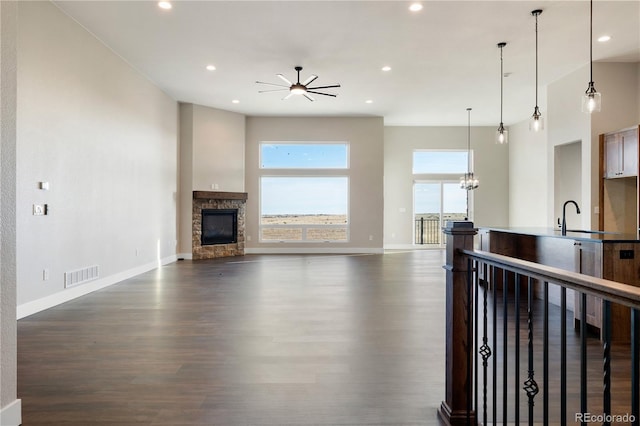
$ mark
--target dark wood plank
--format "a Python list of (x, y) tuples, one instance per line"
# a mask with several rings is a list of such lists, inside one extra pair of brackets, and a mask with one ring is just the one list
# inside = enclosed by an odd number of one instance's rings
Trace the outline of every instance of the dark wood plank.
[[(439, 249), (378, 255), (338, 255), (332, 256), (274, 255), (178, 262), (18, 321), (18, 396), (22, 399), (24, 425), (364, 425), (438, 425), (437, 411), (444, 396), (444, 255)], [(613, 347), (613, 404), (615, 413), (626, 412), (629, 401), (628, 346)], [(595, 336), (589, 340), (590, 412), (598, 413), (602, 379), (601, 345)], [(551, 390), (557, 389), (559, 308), (551, 306)], [(570, 328), (569, 339), (570, 398), (577, 395), (577, 345), (576, 333)], [(535, 337), (541, 339), (540, 315), (535, 314)], [(557, 413), (558, 398), (553, 396), (551, 414)], [(514, 388), (512, 371), (508, 372), (509, 390)], [(513, 334), (513, 312), (509, 313), (510, 329)], [(526, 333), (521, 332), (521, 345), (526, 345)], [(536, 358), (536, 369), (541, 368), (540, 359)], [(527, 377), (521, 368), (520, 379)]]

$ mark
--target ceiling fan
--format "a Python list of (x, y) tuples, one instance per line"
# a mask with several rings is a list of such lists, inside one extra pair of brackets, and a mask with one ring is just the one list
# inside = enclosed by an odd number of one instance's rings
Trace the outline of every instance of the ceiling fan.
[(315, 91), (318, 89), (339, 88), (341, 84), (337, 84), (324, 86), (307, 87), (319, 77), (313, 74), (303, 82), (300, 82), (300, 72), (303, 68), (300, 66), (296, 66), (295, 69), (297, 73), (297, 82), (293, 83), (281, 74), (277, 74), (278, 77), (284, 81), (287, 85), (257, 81), (255, 83), (281, 87), (281, 89), (262, 90), (258, 92), (260, 93), (289, 90), (289, 94), (282, 99), (285, 100), (294, 95), (302, 95), (311, 101), (316, 100), (308, 94), (311, 94), (309, 93), (327, 96), (336, 97), (336, 94), (326, 93)]

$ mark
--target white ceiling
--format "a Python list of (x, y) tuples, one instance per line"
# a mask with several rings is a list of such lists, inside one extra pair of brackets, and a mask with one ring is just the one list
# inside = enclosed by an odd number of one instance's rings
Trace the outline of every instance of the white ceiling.
[[(504, 71), (511, 74), (504, 80), (504, 123), (508, 125), (528, 119), (535, 104), (535, 21), (530, 11), (540, 8), (544, 10), (539, 19), (539, 85), (545, 85), (587, 64), (589, 60), (589, 2), (580, 0), (562, 1), (448, 1), (423, 1), (424, 9), (417, 13), (409, 12), (407, 1), (174, 1), (172, 10), (161, 10), (154, 1), (55, 1), (57, 5), (174, 99), (252, 115), (280, 115), (383, 116), (387, 125), (467, 125), (467, 107), (473, 108), (471, 125), (496, 125), (499, 121), (500, 66), (498, 42), (507, 42), (504, 52)], [(594, 42), (594, 61), (640, 61), (640, 1), (594, 1), (594, 38), (606, 33), (613, 38), (607, 43)], [(269, 87), (256, 84), (256, 80), (281, 83), (276, 74), (281, 73), (294, 81), (296, 64), (302, 66), (301, 81), (313, 73), (319, 76), (314, 85), (341, 84), (337, 98), (317, 96), (314, 103), (300, 96), (281, 101), (286, 92), (257, 93)], [(215, 64), (217, 71), (205, 71), (206, 64)], [(380, 70), (385, 64), (393, 67), (389, 73)], [(540, 90), (540, 106), (544, 105), (544, 90)], [(580, 108), (580, 93), (576, 93), (576, 108)], [(598, 74), (593, 76), (598, 89)]]

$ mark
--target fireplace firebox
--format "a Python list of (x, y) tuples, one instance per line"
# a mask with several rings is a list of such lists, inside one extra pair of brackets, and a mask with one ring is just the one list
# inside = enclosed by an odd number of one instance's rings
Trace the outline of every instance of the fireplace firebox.
[(237, 243), (237, 223), (238, 209), (202, 209), (202, 221), (201, 244), (203, 246), (207, 245), (226, 244)]

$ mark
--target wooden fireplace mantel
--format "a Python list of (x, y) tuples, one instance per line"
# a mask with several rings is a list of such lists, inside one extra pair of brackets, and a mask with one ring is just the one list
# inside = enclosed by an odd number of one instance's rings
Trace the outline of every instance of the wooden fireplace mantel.
[(229, 192), (197, 191), (193, 191), (193, 199), (200, 199), (233, 200), (247, 200), (248, 194), (244, 192)]

